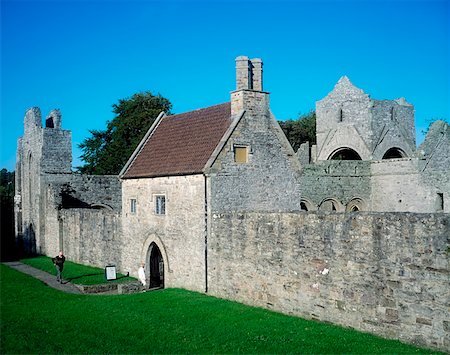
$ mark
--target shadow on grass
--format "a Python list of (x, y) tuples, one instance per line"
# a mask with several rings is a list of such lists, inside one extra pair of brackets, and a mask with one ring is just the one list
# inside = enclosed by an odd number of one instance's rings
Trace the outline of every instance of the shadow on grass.
[[(79, 276), (71, 277), (66, 279), (66, 283), (70, 282), (74, 280), (86, 277), (102, 275), (104, 275), (104, 273), (102, 272), (98, 273), (96, 273), (84, 274)], [(119, 280), (124, 278), (128, 278), (129, 277), (129, 273), (128, 273), (125, 275), (120, 276), (113, 280)]]
[(94, 276), (102, 275), (104, 274), (102, 271), (101, 273), (97, 273), (85, 274), (79, 276), (68, 278), (67, 277), (67, 282), (71, 282), (71, 281), (85, 277)]

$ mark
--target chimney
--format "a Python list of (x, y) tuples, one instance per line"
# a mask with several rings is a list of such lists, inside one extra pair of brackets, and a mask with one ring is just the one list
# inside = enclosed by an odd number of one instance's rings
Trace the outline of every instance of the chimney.
[(255, 130), (265, 129), (264, 127), (268, 124), (270, 116), (269, 105), (269, 93), (263, 91), (262, 74), (262, 61), (260, 58), (250, 59), (246, 56), (240, 56), (236, 58), (236, 90), (231, 93), (231, 114), (235, 115), (245, 110), (247, 118), (253, 117), (251, 120), (255, 122)]
[(251, 69), (249, 60), (247, 56), (240, 56), (236, 58), (236, 90), (249, 89), (251, 89), (252, 85), (251, 78)]
[(236, 58), (236, 90), (251, 90), (262, 91), (262, 61), (260, 58), (250, 59), (246, 56), (240, 56)]
[(251, 59), (251, 63), (252, 75), (251, 74), (252, 81), (252, 85), (251, 89), (259, 91), (263, 91), (262, 78), (262, 66), (263, 64), (261, 59), (259, 58), (253, 58), (255, 59)]

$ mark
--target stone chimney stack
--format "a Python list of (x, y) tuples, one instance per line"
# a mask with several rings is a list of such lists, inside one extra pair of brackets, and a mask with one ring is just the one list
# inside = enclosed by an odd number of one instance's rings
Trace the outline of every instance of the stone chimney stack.
[(262, 91), (262, 61), (260, 58), (250, 59), (246, 56), (240, 56), (236, 58), (236, 90), (240, 90), (245, 89), (251, 90)]
[(252, 82), (252, 89), (255, 90), (259, 91), (263, 91), (262, 72), (262, 66), (263, 64), (261, 59), (259, 58), (254, 58), (256, 59), (251, 59), (250, 63), (252, 68), (252, 76), (251, 74)]
[(262, 72), (262, 60), (258, 58), (249, 60), (248, 56), (240, 56), (236, 58), (236, 90), (231, 93), (231, 111), (232, 115), (238, 114), (243, 111), (246, 111), (246, 115), (249, 116), (254, 117), (255, 122), (258, 121), (258, 125), (264, 125), (270, 116), (269, 105), (269, 93), (263, 91)]
[(236, 58), (236, 90), (249, 89), (253, 88), (252, 87), (252, 71), (251, 69), (249, 60), (247, 56), (240, 56)]

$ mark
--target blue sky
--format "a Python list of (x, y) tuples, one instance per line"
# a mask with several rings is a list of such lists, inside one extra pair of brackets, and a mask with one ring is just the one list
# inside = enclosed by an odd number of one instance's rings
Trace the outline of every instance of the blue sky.
[(52, 108), (58, 108), (62, 110), (64, 128), (72, 131), (75, 166), (80, 165), (78, 144), (89, 135), (89, 130), (104, 128), (107, 120), (113, 119), (112, 104), (137, 92), (148, 91), (161, 94), (173, 103), (173, 112), (178, 113), (229, 101), (229, 94), (235, 87), (235, 56), (262, 57), (264, 64), (264, 89), (271, 92), (271, 108), (278, 120), (294, 118), (313, 109), (316, 101), (324, 97), (342, 75), (347, 75), (354, 84), (376, 99), (392, 99), (404, 97), (415, 106), (418, 144), (423, 140), (422, 131), (431, 119), (450, 119), (449, 1), (237, 1), (144, 1), (101, 0), (93, 1), (41, 1), (1, 0), (1, 145), (0, 168), (14, 169), (17, 138), (23, 134), (23, 119), (26, 108), (40, 106), (44, 118)]

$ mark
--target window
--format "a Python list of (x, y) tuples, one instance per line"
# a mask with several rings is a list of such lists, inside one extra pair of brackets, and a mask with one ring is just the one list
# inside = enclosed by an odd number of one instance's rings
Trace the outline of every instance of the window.
[(343, 120), (344, 116), (343, 111), (341, 107), (339, 110), (338, 116), (338, 120), (339, 122), (343, 122)]
[(236, 163), (248, 163), (248, 150), (249, 150), (247, 146), (234, 146), (234, 159)]
[(437, 212), (443, 212), (444, 210), (444, 197), (443, 193), (437, 193)]
[(130, 213), (132, 214), (136, 214), (136, 211), (137, 203), (136, 199), (130, 199)]
[(158, 215), (165, 215), (165, 208), (166, 200), (164, 195), (159, 195), (155, 196), (155, 214)]

